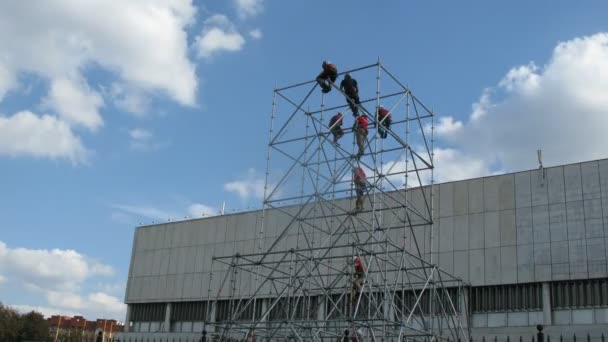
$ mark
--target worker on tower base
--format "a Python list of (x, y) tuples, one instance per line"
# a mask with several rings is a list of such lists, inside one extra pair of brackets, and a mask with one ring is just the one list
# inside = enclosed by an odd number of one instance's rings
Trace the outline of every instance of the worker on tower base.
[(323, 93), (327, 93), (330, 91), (333, 84), (336, 80), (338, 75), (338, 71), (336, 65), (331, 63), (327, 61), (323, 61), (322, 65), (322, 69), (321, 73), (317, 76), (316, 80), (321, 88)]
[(360, 158), (364, 154), (365, 150), (365, 145), (368, 133), (368, 118), (364, 115), (360, 115), (355, 119), (355, 123), (353, 129), (355, 133), (356, 137), (356, 142), (358, 147), (358, 151), (357, 158)]
[(360, 101), (358, 92), (358, 88), (357, 81), (351, 77), (350, 73), (346, 73), (343, 80), (341, 81), (340, 88), (346, 94), (347, 98), (347, 102), (352, 112), (353, 116), (358, 117), (358, 105), (360, 105)]
[(367, 185), (366, 182), (366, 175), (361, 167), (356, 167), (353, 172), (353, 181), (355, 189), (356, 195), (355, 210), (355, 214), (363, 210), (363, 206), (365, 190)]
[(377, 112), (377, 119), (379, 124), (378, 128), (378, 132), (380, 136), (383, 140), (387, 138), (387, 129), (389, 129), (392, 122), (391, 114), (388, 110), (381, 106), (379, 106)]
[(333, 143), (339, 146), (338, 141), (344, 134), (344, 132), (341, 126), (342, 126), (343, 122), (343, 117), (342, 113), (337, 113), (337, 114), (333, 116), (330, 120), (329, 124), (330, 130), (333, 136)]
[(351, 295), (351, 302), (356, 303), (358, 296), (359, 298), (359, 293), (363, 287), (365, 278), (365, 274), (367, 267), (363, 263), (359, 256), (354, 256), (353, 259), (354, 272), (353, 277), (353, 283)]

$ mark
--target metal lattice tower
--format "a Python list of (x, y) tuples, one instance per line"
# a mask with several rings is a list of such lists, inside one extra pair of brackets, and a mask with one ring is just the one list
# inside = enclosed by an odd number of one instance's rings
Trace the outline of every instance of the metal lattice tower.
[[(215, 280), (210, 279), (209, 298), (217, 298), (228, 293), (230, 299), (208, 310), (222, 311), (221, 320), (206, 323), (221, 341), (252, 340), (336, 341), (345, 337), (361, 341), (397, 341), (468, 340), (467, 288), (463, 281), (438, 268), (432, 261), (433, 229), (433, 113), (379, 61), (374, 64), (348, 71), (358, 81), (361, 100), (358, 114), (367, 116), (370, 124), (364, 155), (357, 159), (352, 122), (345, 95), (339, 88), (340, 77), (329, 94), (323, 94), (314, 80), (274, 90), (264, 202), (256, 252), (214, 257)], [(354, 212), (352, 172), (357, 166), (366, 171), (367, 183), (363, 212)], [(344, 113), (344, 135), (338, 145), (333, 143), (328, 119), (338, 112)], [(385, 140), (378, 133), (377, 107), (382, 106), (391, 111), (392, 123)], [(353, 260), (357, 255), (367, 267), (362, 281), (355, 280)]]

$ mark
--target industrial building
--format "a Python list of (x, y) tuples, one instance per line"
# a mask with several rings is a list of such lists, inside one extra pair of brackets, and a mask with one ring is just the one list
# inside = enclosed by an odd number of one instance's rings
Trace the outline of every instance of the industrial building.
[[(534, 335), (536, 324), (544, 324), (546, 334), (571, 340), (574, 333), (595, 339), (608, 330), (608, 272), (607, 268), (608, 232), (608, 160), (606, 159), (434, 185), (434, 237), (428, 228), (420, 232), (419, 241), (422, 255), (470, 284), (468, 297), (470, 335), (475, 338), (500, 336), (514, 338)], [(121, 341), (134, 337), (154, 337), (158, 342), (161, 338), (178, 336), (193, 341), (200, 339), (205, 322), (225, 320), (229, 296), (215, 297), (221, 277), (211, 279), (212, 257), (253, 252), (259, 242), (257, 234), (263, 211), (253, 211), (214, 217), (139, 227), (135, 232), (125, 301), (128, 306), (124, 335), (119, 337)], [(266, 210), (266, 240), (272, 241), (289, 218), (276, 210)], [(284, 249), (295, 241), (286, 238)]]

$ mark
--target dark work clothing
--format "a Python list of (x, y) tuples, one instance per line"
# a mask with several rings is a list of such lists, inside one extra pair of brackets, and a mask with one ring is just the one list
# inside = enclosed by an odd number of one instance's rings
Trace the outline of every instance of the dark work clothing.
[(351, 78), (346, 78), (341, 81), (340, 87), (347, 95), (351, 96), (355, 95), (358, 96), (358, 87), (357, 82), (355, 79)]
[(341, 81), (340, 87), (344, 92), (347, 96), (347, 102), (354, 116), (358, 116), (358, 105), (360, 105), (360, 101), (358, 93), (358, 88), (357, 81), (352, 78), (346, 78)]
[[(337, 67), (333, 64), (326, 64), (321, 73), (317, 76), (316, 80), (325, 93), (331, 91), (331, 85), (336, 81), (338, 74)], [(330, 80), (329, 84), (325, 81)]]
[(358, 116), (358, 109), (359, 111), (358, 105), (360, 105), (359, 95), (353, 96), (348, 96), (347, 94), (347, 102), (354, 117)]
[(334, 139), (334, 143), (337, 143), (338, 139), (340, 139), (344, 134), (343, 130), (341, 127), (343, 123), (343, 117), (341, 113), (339, 113), (331, 117), (329, 127), (330, 125), (330, 131), (333, 135)]
[(378, 122), (379, 120), (380, 124), (378, 127), (378, 132), (380, 136), (382, 139), (386, 139), (388, 134), (387, 129), (389, 129), (392, 122), (392, 120), (390, 112), (386, 109), (382, 107), (381, 107), (379, 108), (378, 109)]

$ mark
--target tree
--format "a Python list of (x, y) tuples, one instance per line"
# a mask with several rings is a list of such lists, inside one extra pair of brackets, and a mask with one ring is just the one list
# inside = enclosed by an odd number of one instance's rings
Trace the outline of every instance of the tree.
[(49, 336), (49, 324), (44, 318), (42, 314), (33, 311), (23, 315), (20, 314), (14, 309), (4, 305), (0, 301), (0, 341), (5, 342), (17, 342), (23, 340), (31, 340), (46, 341)]
[(0, 341), (12, 342), (13, 341), (18, 341), (20, 330), (21, 332), (21, 322), (19, 313), (15, 310), (0, 303)]
[(20, 335), (22, 340), (37, 340), (41, 341), (47, 339), (49, 335), (49, 324), (47, 320), (45, 320), (43, 315), (37, 312), (31, 312), (21, 316), (21, 330)]

